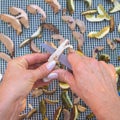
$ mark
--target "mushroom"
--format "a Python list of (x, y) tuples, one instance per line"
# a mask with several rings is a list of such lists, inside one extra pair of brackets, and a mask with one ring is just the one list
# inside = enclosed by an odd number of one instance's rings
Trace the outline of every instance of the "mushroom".
[(55, 14), (58, 13), (61, 8), (61, 6), (57, 0), (45, 0), (45, 2), (49, 4), (53, 10)]
[(60, 116), (62, 110), (62, 106), (59, 106), (55, 111), (54, 116), (54, 120), (58, 120)]
[(43, 94), (43, 90), (41, 89), (36, 88), (32, 91), (31, 95), (32, 93), (32, 97), (36, 97), (35, 98), (42, 95)]
[(37, 12), (41, 14), (42, 15), (41, 20), (44, 22), (46, 19), (46, 14), (44, 10), (40, 7), (37, 5), (31, 4), (27, 6), (27, 10), (32, 14), (36, 14)]
[(112, 50), (113, 50), (117, 47), (115, 43), (113, 42), (115, 41), (111, 41), (108, 37), (107, 39), (107, 43)]
[(64, 119), (65, 120), (70, 120), (70, 113), (67, 109), (63, 109)]
[(114, 16), (111, 16), (110, 21), (110, 32), (113, 32), (115, 28)]
[(9, 24), (16, 30), (18, 35), (21, 34), (22, 30), (21, 25), (18, 19), (15, 17), (8, 14), (1, 14), (0, 17), (1, 20)]
[(6, 54), (2, 52), (0, 52), (0, 58), (1, 58), (8, 62), (11, 60), (12, 60), (9, 55)]
[(9, 52), (11, 56), (11, 58), (14, 54), (14, 45), (12, 40), (7, 36), (1, 33), (0, 34), (0, 40), (5, 46)]
[(43, 89), (44, 94), (47, 95), (52, 95), (56, 92), (56, 88), (54, 89), (50, 91), (49, 91), (45, 89)]
[(47, 98), (44, 99), (47, 104), (49, 104), (53, 105), (58, 103), (60, 101), (58, 100), (51, 100)]
[(86, 27), (84, 21), (82, 21), (78, 19), (76, 19), (76, 23), (79, 28), (81, 32), (81, 33), (85, 33), (86, 29)]
[(120, 32), (120, 24), (119, 22), (118, 29), (119, 34)]
[(21, 23), (21, 25), (22, 23), (25, 28), (29, 28), (29, 25), (28, 16), (24, 10), (20, 8), (14, 7), (10, 7), (9, 10), (10, 14), (13, 14), (11, 15), (16, 16), (17, 20), (18, 18)]
[(64, 37), (62, 35), (58, 34), (54, 34), (50, 37), (53, 38), (55, 40), (64, 40)]
[(30, 50), (34, 53), (40, 53), (41, 52), (39, 48), (35, 45), (34, 41), (31, 41), (30, 44)]

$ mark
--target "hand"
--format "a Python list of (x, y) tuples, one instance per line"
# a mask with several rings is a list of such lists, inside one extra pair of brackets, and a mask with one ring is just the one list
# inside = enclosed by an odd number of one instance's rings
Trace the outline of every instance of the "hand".
[(72, 66), (73, 74), (69, 73), (68, 71), (62, 70), (56, 70), (52, 72), (57, 74), (58, 74), (58, 79), (69, 84), (73, 92), (77, 94), (81, 99), (83, 99), (86, 104), (90, 107), (97, 117), (98, 119), (103, 120), (117, 120), (119, 119), (120, 109), (120, 100), (117, 93), (116, 79), (115, 70), (112, 64), (107, 64), (104, 62), (100, 61), (98, 62), (97, 60), (83, 56), (79, 56), (79, 55), (75, 53), (71, 53), (68, 55), (68, 59), (70, 63)]
[[(50, 62), (48, 63), (44, 63), (47, 62), (49, 55), (47, 54), (42, 54), (37, 53), (33, 54), (27, 55), (20, 57), (16, 58), (12, 60), (8, 63), (7, 69), (4, 76), (2, 83), (3, 84), (0, 84), (0, 105), (0, 118), (1, 120), (3, 115), (5, 120), (12, 118), (10, 119), (15, 119), (15, 116), (19, 116), (17, 115), (25, 108), (26, 98), (29, 93), (33, 87), (38, 87), (38, 82), (40, 86), (41, 85), (46, 85), (49, 83), (44, 83), (41, 81), (40, 80), (47, 76), (52, 70), (55, 67), (56, 63), (55, 61)], [(5, 108), (9, 107), (8, 108), (8, 109)], [(6, 112), (3, 111), (7, 110), (6, 111)], [(37, 81), (38, 80), (40, 81)], [(3, 114), (4, 113), (6, 114)], [(6, 117), (8, 118), (5, 118)]]

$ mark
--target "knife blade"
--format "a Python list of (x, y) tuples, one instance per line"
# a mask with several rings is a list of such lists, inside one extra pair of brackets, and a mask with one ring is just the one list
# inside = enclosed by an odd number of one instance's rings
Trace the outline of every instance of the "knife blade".
[[(65, 65), (68, 69), (72, 70), (72, 68), (68, 60), (66, 55), (62, 54), (61, 54), (58, 60), (61, 64)], [(56, 50), (56, 49), (44, 43), (41, 44), (41, 45), (45, 50), (51, 54), (53, 54)]]

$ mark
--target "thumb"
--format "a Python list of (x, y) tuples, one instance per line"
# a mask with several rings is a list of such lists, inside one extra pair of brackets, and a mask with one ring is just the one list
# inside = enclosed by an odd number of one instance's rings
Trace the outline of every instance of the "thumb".
[(35, 70), (31, 70), (34, 78), (35, 78), (35, 81), (39, 79), (43, 79), (45, 77), (53, 70), (56, 65), (56, 61), (50, 61), (52, 62), (48, 62), (42, 65), (36, 69)]

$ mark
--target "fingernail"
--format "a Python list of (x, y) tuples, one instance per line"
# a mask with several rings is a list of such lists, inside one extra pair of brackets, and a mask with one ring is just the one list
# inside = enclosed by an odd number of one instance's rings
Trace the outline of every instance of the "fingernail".
[(48, 82), (53, 79), (57, 79), (58, 78), (58, 74), (56, 73), (50, 73), (47, 77), (43, 79), (43, 82)]
[(47, 68), (50, 72), (56, 65), (56, 61), (52, 61), (47, 64)]

